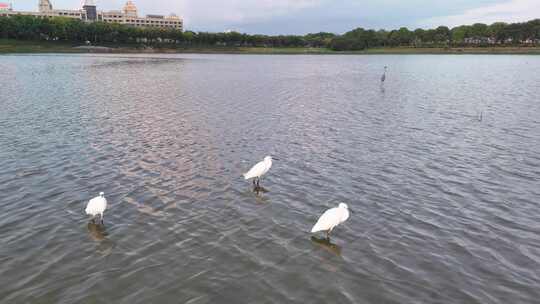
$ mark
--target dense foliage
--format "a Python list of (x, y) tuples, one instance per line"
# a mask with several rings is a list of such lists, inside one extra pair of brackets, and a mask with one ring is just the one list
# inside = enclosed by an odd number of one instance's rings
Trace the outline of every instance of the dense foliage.
[(509, 24), (500, 22), (489, 25), (479, 23), (468, 26), (460, 26), (450, 29), (445, 26), (440, 26), (435, 29), (418, 29), (411, 31), (404, 27), (397, 30), (388, 31), (382, 30), (377, 31), (358, 28), (333, 39), (331, 43), (331, 47), (336, 50), (359, 50), (371, 47), (398, 46), (430, 47), (437, 46), (441, 47), (452, 46), (481, 45), (479, 46), (502, 44), (508, 44), (512, 45), (525, 44), (540, 45), (540, 18), (523, 23), (517, 23)]
[(242, 34), (236, 32), (218, 33), (196, 32), (188, 31), (184, 32), (171, 29), (147, 28), (136, 28), (118, 24), (98, 22), (94, 23), (86, 23), (76, 19), (58, 17), (52, 18), (38, 18), (20, 15), (8, 17), (0, 17), (0, 38), (5, 38), (29, 40), (56, 40), (74, 43), (80, 43), (88, 41), (95, 44), (135, 44), (158, 45), (164, 44), (180, 46), (249, 46), (280, 47), (327, 47), (337, 50), (360, 50), (373, 47), (402, 46), (424, 47), (441, 46), (503, 44), (540, 44), (540, 18), (529, 22), (508, 24), (504, 23), (495, 23), (491, 25), (481, 24), (476, 24), (469, 26), (461, 26), (450, 29), (444, 26), (426, 30), (422, 29), (410, 30), (404, 27), (397, 30), (388, 31), (382, 30), (377, 31), (360, 28), (353, 30), (342, 35), (335, 35), (331, 33), (319, 33), (302, 36), (294, 35), (283, 35), (275, 36)]

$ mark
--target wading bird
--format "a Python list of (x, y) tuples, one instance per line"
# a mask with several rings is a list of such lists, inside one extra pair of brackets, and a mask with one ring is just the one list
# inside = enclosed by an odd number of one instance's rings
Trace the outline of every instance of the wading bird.
[(259, 187), (260, 177), (266, 173), (271, 168), (273, 159), (276, 160), (276, 158), (272, 158), (271, 156), (266, 156), (263, 161), (260, 162), (253, 166), (248, 172), (243, 174), (245, 180), (247, 180), (253, 178), (253, 184), (255, 187)]
[(384, 83), (386, 78), (387, 65), (386, 67), (385, 65), (383, 75), (381, 77), (381, 82)]
[(104, 192), (100, 192), (98, 196), (91, 199), (88, 203), (85, 210), (86, 214), (92, 216), (92, 221), (94, 221), (96, 216), (99, 214), (100, 216), (101, 222), (103, 225), (103, 214), (107, 207), (107, 201), (104, 196)]
[(338, 225), (346, 221), (349, 217), (349, 210), (347, 204), (341, 203), (336, 207), (332, 208), (325, 211), (321, 216), (313, 227), (311, 231), (313, 233), (321, 231), (326, 231), (327, 238), (329, 238), (331, 231)]

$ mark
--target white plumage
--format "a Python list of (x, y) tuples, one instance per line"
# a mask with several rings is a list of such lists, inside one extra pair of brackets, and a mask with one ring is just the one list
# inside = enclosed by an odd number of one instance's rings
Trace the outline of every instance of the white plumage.
[(348, 206), (344, 203), (340, 203), (337, 207), (326, 210), (321, 216), (313, 227), (311, 231), (313, 233), (321, 231), (326, 231), (328, 236), (332, 230), (338, 225), (346, 221), (349, 217), (349, 213)]
[(85, 210), (86, 214), (95, 217), (99, 214), (102, 222), (103, 220), (103, 214), (107, 207), (107, 201), (104, 196), (104, 192), (100, 192), (99, 196), (92, 198), (88, 203)]
[(272, 157), (270, 156), (266, 156), (263, 161), (260, 162), (253, 166), (248, 172), (243, 174), (243, 175), (246, 180), (248, 179), (255, 178), (259, 178), (267, 172), (271, 168), (272, 164)]

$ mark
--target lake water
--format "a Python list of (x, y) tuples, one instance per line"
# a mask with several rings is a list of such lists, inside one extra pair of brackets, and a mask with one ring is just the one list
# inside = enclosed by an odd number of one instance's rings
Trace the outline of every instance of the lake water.
[[(540, 56), (407, 55), (403, 56), (126, 55), (36, 55), (32, 56), (0, 56), (0, 303), (470, 303), (536, 303), (540, 297), (540, 149)], [(330, 243), (308, 233), (321, 212), (345, 201), (353, 211), (349, 220), (334, 230)], [(280, 157), (261, 184), (267, 191), (256, 193), (240, 175), (266, 155)], [(86, 202), (103, 190), (109, 202), (104, 228), (90, 223), (84, 212)], [(389, 67), (386, 84), (379, 84), (384, 64)]]

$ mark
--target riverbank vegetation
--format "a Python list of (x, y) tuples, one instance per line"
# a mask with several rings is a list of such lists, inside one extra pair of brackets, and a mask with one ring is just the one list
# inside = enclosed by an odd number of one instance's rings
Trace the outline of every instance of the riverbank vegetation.
[[(49, 18), (39, 18), (20, 15), (0, 18), (0, 39), (4, 39), (0, 47), (0, 52), (17, 51), (17, 45), (13, 41), (26, 41), (31, 43), (19, 43), (29, 49), (33, 43), (43, 49), (58, 47), (65, 48), (76, 45), (97, 45), (128, 50), (152, 50), (157, 49), (182, 51), (199, 50), (211, 52), (223, 51), (257, 53), (278, 53), (308, 53), (361, 52), (391, 53), (393, 48), (397, 52), (418, 52), (418, 49), (430, 48), (432, 53), (475, 52), (470, 49), (483, 47), (489, 50), (497, 49), (510, 50), (521, 53), (521, 47), (531, 47), (536, 50), (540, 45), (540, 18), (522, 23), (511, 23), (477, 24), (452, 28), (441, 26), (434, 29), (422, 29), (410, 30), (404, 27), (396, 30), (371, 30), (358, 28), (341, 35), (325, 32), (303, 35), (252, 35), (235, 32), (217, 33), (197, 32), (155, 28), (136, 28), (119, 24), (98, 22), (86, 23), (79, 20), (59, 17)], [(8, 47), (9, 43), (16, 46)]]
[(436, 47), (425, 48), (405, 47), (397, 47), (375, 48), (353, 51), (334, 51), (328, 48), (298, 47), (246, 47), (224, 46), (209, 46), (173, 47), (165, 45), (152, 47), (135, 45), (112, 45), (104, 47), (82, 46), (64, 42), (59, 42), (4, 39), (0, 39), (0, 54), (21, 53), (180, 53), (219, 54), (256, 54), (275, 55), (288, 54), (292, 55), (301, 54), (320, 55), (343, 54), (462, 54), (535, 54), (540, 55), (540, 46), (534, 47), (509, 46), (485, 47), (460, 47), (450, 48), (446, 47), (442, 48)]

